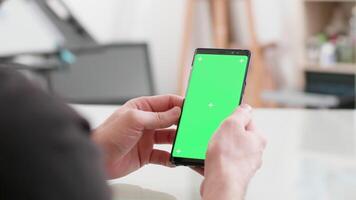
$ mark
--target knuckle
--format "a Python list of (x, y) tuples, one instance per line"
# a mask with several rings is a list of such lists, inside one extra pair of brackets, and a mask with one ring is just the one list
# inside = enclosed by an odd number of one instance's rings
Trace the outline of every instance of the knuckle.
[(162, 125), (162, 123), (164, 120), (164, 118), (162, 114), (157, 112), (155, 113), (155, 117), (159, 125)]
[(140, 102), (148, 98), (148, 96), (139, 96), (141, 97), (137, 97), (132, 99), (126, 102), (129, 104), (133, 104), (139, 102)]
[(260, 135), (259, 139), (260, 145), (262, 148), (263, 149), (265, 149), (267, 145), (267, 141), (266, 137), (265, 137), (261, 135)]
[(257, 162), (256, 169), (260, 169), (262, 167), (263, 163), (263, 161), (261, 157)]
[(137, 110), (133, 109), (128, 109), (123, 115), (124, 123), (130, 127), (133, 128), (142, 129), (140, 128), (144, 126), (144, 123), (140, 117), (139, 112)]
[(235, 123), (236, 126), (241, 127), (244, 125), (242, 122), (243, 121), (241, 117), (235, 116), (234, 115), (233, 119)]
[(132, 99), (131, 99), (126, 102), (128, 104), (132, 103), (138, 99), (136, 98)]
[(262, 156), (262, 152), (257, 152), (259, 153), (256, 153), (253, 160), (254, 160), (253, 163), (254, 163), (253, 165), (256, 171), (257, 170), (261, 168), (263, 163)]
[(126, 101), (123, 106), (133, 104), (131, 103), (135, 100), (133, 99), (129, 99), (131, 100)]
[(130, 121), (135, 121), (137, 118), (137, 114), (136, 110), (132, 109), (130, 109), (126, 111), (126, 118)]
[(172, 93), (170, 93), (166, 95), (170, 98), (176, 98), (181, 97), (177, 95)]
[(129, 104), (127, 105), (133, 104), (138, 101), (139, 101), (141, 97), (137, 97), (139, 98), (134, 98), (127, 101), (125, 104)]
[(235, 126), (238, 127), (243, 127), (244, 125), (241, 121), (241, 120), (236, 119)]
[(239, 121), (235, 119), (237, 118), (231, 117), (230, 117), (224, 121), (223, 126), (223, 127), (230, 128), (235, 128), (237, 127), (239, 122), (237, 122)]
[(251, 114), (250, 112), (246, 112), (244, 109), (238, 108), (238, 109), (233, 115), (234, 117), (241, 118), (249, 117)]
[(262, 145), (264, 150), (265, 149), (267, 145), (268, 144), (267, 139), (263, 138), (262, 141)]

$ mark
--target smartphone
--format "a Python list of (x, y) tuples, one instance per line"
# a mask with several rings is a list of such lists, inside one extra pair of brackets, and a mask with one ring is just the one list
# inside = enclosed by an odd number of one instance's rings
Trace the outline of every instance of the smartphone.
[(186, 91), (186, 96), (183, 104), (182, 111), (177, 127), (177, 131), (171, 154), (171, 162), (175, 165), (198, 166), (203, 166), (209, 141), (213, 134), (219, 127), (223, 120), (227, 118), (240, 105), (246, 83), (246, 78), (250, 61), (251, 54), (249, 50), (230, 49), (212, 49), (200, 48), (195, 51), (189, 80), (189, 84)]

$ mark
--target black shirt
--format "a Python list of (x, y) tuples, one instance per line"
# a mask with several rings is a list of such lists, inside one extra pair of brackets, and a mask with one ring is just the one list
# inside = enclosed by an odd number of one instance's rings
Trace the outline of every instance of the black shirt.
[(110, 193), (105, 178), (104, 166), (97, 149), (90, 139), (90, 129), (87, 122), (62, 102), (33, 85), (25, 78), (17, 72), (0, 66), (0, 200), (10, 199), (15, 200), (103, 200), (110, 199)]

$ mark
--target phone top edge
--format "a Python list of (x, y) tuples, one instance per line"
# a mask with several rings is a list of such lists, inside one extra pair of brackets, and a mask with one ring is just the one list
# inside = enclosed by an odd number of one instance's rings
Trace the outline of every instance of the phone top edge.
[(249, 57), (251, 56), (251, 51), (246, 49), (228, 49), (210, 48), (199, 48), (195, 49), (195, 54), (211, 54), (228, 55), (245, 55)]

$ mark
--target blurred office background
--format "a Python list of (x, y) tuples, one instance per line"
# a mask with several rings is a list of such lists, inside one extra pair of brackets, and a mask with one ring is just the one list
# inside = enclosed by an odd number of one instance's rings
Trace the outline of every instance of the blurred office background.
[[(355, 86), (356, 64), (356, 0), (121, 0), (7, 0), (0, 9), (0, 63), (22, 63), (17, 68), (37, 84), (50, 92), (58, 94), (70, 103), (87, 104), (115, 104), (111, 107), (102, 107), (95, 105), (76, 105), (72, 106), (91, 121), (93, 128), (99, 124), (125, 101), (136, 96), (172, 93), (184, 95), (194, 49), (200, 47), (237, 48), (250, 49), (253, 55), (244, 101), (258, 108), (255, 112), (255, 118), (258, 125), (266, 134), (269, 141), (263, 168), (251, 183), (246, 199), (356, 199), (356, 153)], [(157, 166), (150, 166), (113, 183), (125, 184), (114, 187), (113, 192), (128, 199), (146, 195), (154, 199), (182, 199), (199, 199), (199, 185), (202, 178), (185, 168), (168, 169)], [(165, 198), (162, 192), (170, 193)], [(154, 198), (154, 190), (159, 191)], [(171, 147), (163, 147), (169, 151)]]
[(245, 48), (252, 50), (253, 54), (246, 92), (245, 101), (257, 107), (349, 108), (355, 108), (356, 38), (356, 3), (352, 0), (252, 0), (211, 1), (205, 0), (172, 0), (168, 1), (160, 0), (104, 0), (100, 1), (88, 0), (11, 0), (5, 2), (0, 11), (0, 58), (2, 62), (16, 62), (25, 64), (22, 71), (46, 88), (59, 94), (70, 101), (82, 103), (122, 103), (126, 100), (136, 96), (169, 93), (184, 94), (194, 49), (198, 47)]

